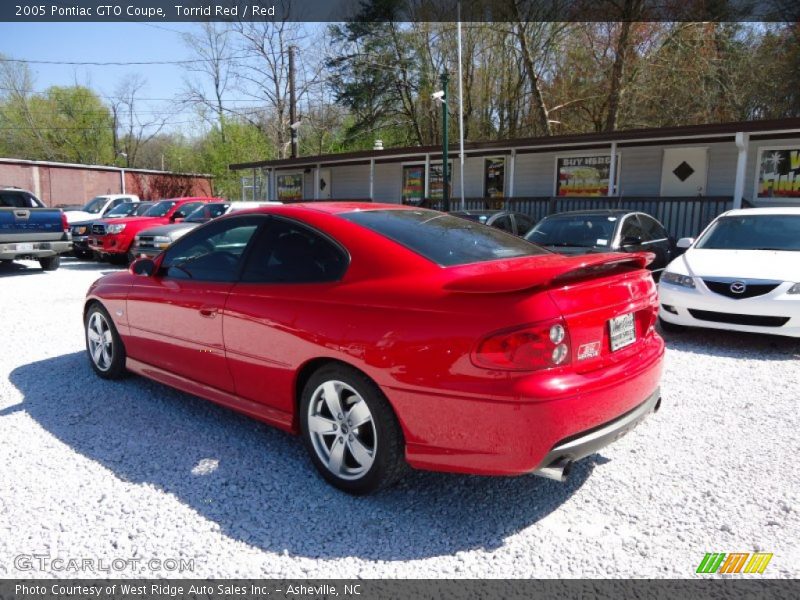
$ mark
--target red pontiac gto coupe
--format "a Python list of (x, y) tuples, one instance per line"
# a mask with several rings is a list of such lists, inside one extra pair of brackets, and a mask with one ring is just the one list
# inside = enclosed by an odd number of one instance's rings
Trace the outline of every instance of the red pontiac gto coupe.
[(654, 329), (657, 312), (656, 288), (646, 266), (652, 255), (611, 253), (574, 257), (561, 256), (499, 230), (431, 210), (369, 203), (317, 203), (267, 207), (223, 217), (188, 233), (153, 260), (139, 258), (128, 271), (100, 277), (88, 291), (84, 314), (87, 348), (91, 366), (101, 378), (116, 378), (127, 370), (208, 399), (303, 436), (313, 463), (328, 482), (350, 493), (368, 493), (393, 482), (407, 465), (420, 469), (502, 475), (534, 473), (563, 481), (573, 462), (615, 440), (660, 406), (659, 382), (665, 345)]

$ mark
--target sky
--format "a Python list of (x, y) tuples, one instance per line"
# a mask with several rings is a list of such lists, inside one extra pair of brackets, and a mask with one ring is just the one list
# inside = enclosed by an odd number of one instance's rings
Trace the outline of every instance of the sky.
[[(140, 23), (0, 23), (0, 53), (12, 58), (33, 61), (117, 62), (182, 60), (194, 58), (181, 39), (181, 33), (197, 31), (200, 24), (186, 23), (146, 24)], [(81, 66), (28, 64), (34, 76), (35, 91), (41, 91), (53, 85), (86, 84), (101, 95), (113, 95), (116, 88), (126, 75), (140, 73), (148, 82), (139, 95), (144, 99), (138, 109), (144, 118), (154, 113), (170, 115), (167, 129), (191, 130), (193, 114), (177, 110), (174, 102), (167, 101), (181, 91), (187, 72), (178, 65), (101, 66)]]

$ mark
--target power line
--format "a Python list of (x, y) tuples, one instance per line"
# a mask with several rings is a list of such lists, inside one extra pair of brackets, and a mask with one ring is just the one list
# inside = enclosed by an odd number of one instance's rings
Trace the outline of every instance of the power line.
[[(20, 90), (16, 88), (0, 87), (0, 91), (25, 92), (32, 94), (46, 94), (48, 90)], [(148, 101), (176, 102), (176, 97), (164, 98), (142, 97), (136, 96), (135, 100)], [(249, 102), (258, 102), (263, 103), (266, 101), (259, 99), (245, 99), (223, 98), (222, 101), (226, 103)], [(122, 96), (100, 94), (94, 91), (93, 92), (97, 97), (113, 100), (118, 100), (122, 98)], [(53, 87), (73, 87), (71, 86), (50, 86)], [(87, 86), (79, 86), (83, 88)]]
[(189, 64), (209, 62), (230, 61), (251, 58), (247, 56), (234, 56), (214, 59), (194, 59), (171, 61), (108, 61), (104, 62), (88, 61), (64, 61), (34, 60), (3, 58), (0, 62), (9, 62), (27, 64), (54, 65), (73, 66), (137, 66), (160, 65), (172, 65)]

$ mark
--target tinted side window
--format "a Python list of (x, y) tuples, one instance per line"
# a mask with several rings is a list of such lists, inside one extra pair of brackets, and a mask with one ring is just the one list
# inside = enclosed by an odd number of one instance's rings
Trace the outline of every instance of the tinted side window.
[(181, 205), (173, 214), (173, 218), (177, 219), (180, 218), (184, 218), (196, 209), (203, 205), (205, 203), (197, 202), (192, 202)]
[(0, 206), (18, 208), (34, 208), (39, 206), (29, 195), (22, 192), (0, 192)]
[(654, 219), (646, 215), (639, 215), (639, 219), (644, 233), (644, 238), (646, 241), (653, 240), (660, 240), (668, 238), (668, 234), (660, 224)]
[(227, 282), (236, 280), (245, 249), (259, 226), (266, 221), (263, 217), (248, 216), (241, 218), (227, 219), (213, 222), (209, 225), (187, 234), (168, 249), (161, 266), (161, 272), (164, 276), (177, 279), (189, 279), (199, 281), (214, 281)]
[(508, 215), (502, 215), (492, 222), (491, 225), (496, 228), (506, 232), (513, 233), (513, 229), (510, 216)]
[(621, 235), (621, 239), (628, 237), (635, 237), (644, 238), (644, 234), (636, 216), (637, 215), (630, 215), (626, 217), (622, 226)]
[(262, 230), (254, 244), (243, 273), (242, 281), (266, 283), (316, 283), (336, 281), (343, 276), (348, 264), (346, 252), (336, 244), (320, 234), (296, 222), (280, 218), (273, 218), (267, 227)]
[(514, 217), (516, 222), (517, 228), (517, 235), (523, 236), (529, 232), (534, 226), (533, 220), (525, 215), (519, 214), (515, 214)]

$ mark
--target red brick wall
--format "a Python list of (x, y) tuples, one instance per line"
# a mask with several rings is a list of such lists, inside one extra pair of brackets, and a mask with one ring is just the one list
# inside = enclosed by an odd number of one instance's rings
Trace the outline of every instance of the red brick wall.
[[(5, 185), (15, 186), (32, 191), (48, 206), (83, 204), (96, 195), (122, 193), (120, 172), (88, 168), (6, 163), (0, 163), (0, 186)], [(143, 200), (156, 200), (166, 197), (185, 195), (199, 196), (212, 195), (212, 183), (208, 178), (165, 173), (143, 173), (135, 171), (125, 171), (126, 192), (139, 195)]]

